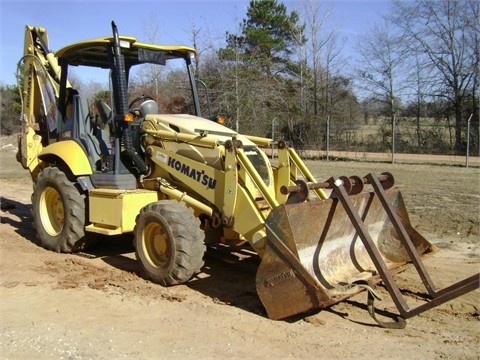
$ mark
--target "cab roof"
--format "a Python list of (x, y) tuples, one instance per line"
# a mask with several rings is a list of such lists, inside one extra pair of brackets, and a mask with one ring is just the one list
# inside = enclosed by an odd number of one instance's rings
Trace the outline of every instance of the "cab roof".
[[(112, 36), (108, 37), (103, 37), (74, 43), (63, 48), (57, 51), (55, 57), (66, 59), (70, 65), (79, 65), (105, 68), (109, 68), (109, 49), (112, 45), (114, 40)], [(196, 53), (194, 48), (186, 46), (164, 45), (157, 45), (138, 42), (135, 37), (125, 36), (119, 36), (121, 47), (121, 52), (125, 59), (125, 63), (127, 67), (142, 63), (138, 55), (139, 49), (150, 50), (159, 52), (163, 54), (165, 60), (177, 58), (186, 58)]]

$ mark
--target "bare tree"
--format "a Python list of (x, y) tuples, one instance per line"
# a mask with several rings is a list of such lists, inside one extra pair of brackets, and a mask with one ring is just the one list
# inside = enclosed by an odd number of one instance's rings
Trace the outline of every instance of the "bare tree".
[(332, 10), (331, 5), (326, 5), (324, 2), (312, 0), (303, 1), (304, 6), (303, 13), (306, 23), (306, 30), (310, 40), (311, 49), (308, 57), (311, 58), (311, 67), (313, 75), (313, 111), (315, 115), (318, 115), (319, 104), (318, 96), (319, 76), (321, 68), (321, 62), (322, 50), (330, 41), (334, 36), (334, 31), (328, 32), (325, 29), (328, 17), (330, 16)]
[[(155, 99), (159, 104), (160, 100), (159, 87), (159, 83), (161, 75), (161, 67), (154, 65), (145, 65), (140, 68), (140, 70), (137, 70), (137, 77), (140, 82), (146, 84), (154, 84), (155, 95)], [(158, 25), (158, 19), (151, 13), (148, 20), (143, 23), (143, 31), (146, 38), (146, 42), (154, 44), (158, 44), (160, 41), (160, 31)]]
[(330, 26), (329, 20), (333, 10), (332, 4), (328, 2), (315, 0), (307, 0), (301, 2), (303, 6), (302, 17), (303, 15), (306, 25), (306, 33), (309, 38), (310, 47), (305, 57), (310, 60), (308, 63), (312, 75), (310, 83), (312, 108), (313, 113), (312, 132), (314, 144), (318, 142), (317, 136), (319, 131), (324, 131), (319, 126), (321, 122), (326, 125), (325, 138), (326, 146), (328, 150), (329, 127), (335, 104), (338, 102), (334, 95), (334, 91), (335, 83), (345, 63), (345, 59), (341, 55), (343, 47), (338, 38), (336, 29)]
[(369, 95), (383, 102), (388, 106), (391, 123), (391, 160), (393, 164), (395, 160), (395, 138), (396, 128), (397, 100), (404, 89), (404, 85), (402, 85), (402, 80), (398, 74), (402, 73), (401, 69), (406, 55), (403, 51), (402, 38), (393, 32), (387, 21), (380, 24), (375, 24), (369, 32), (360, 37), (356, 45), (360, 60), (359, 67), (357, 71), (359, 83), (359, 88)]
[(413, 115), (415, 116), (415, 146), (420, 149), (422, 143), (421, 120), (423, 116), (422, 109), (425, 105), (426, 100), (428, 96), (428, 76), (427, 72), (428, 68), (426, 64), (422, 62), (417, 52), (411, 58), (407, 60), (409, 65), (408, 70), (408, 77), (406, 80), (411, 90), (412, 99), (410, 103), (414, 111)]
[(467, 134), (467, 136), (472, 136), (477, 141), (473, 141), (473, 145), (477, 147), (478, 156), (480, 156), (480, 90), (479, 92), (480, 84), (480, 7), (478, 2), (474, 1), (470, 1), (469, 3), (471, 11), (471, 16), (468, 18), (467, 25), (470, 30), (468, 33), (470, 35), (467, 41), (469, 42), (474, 54), (474, 62), (472, 70), (474, 74), (473, 78), (472, 95), (472, 134)]
[[(412, 45), (410, 49), (419, 53), (431, 66), (431, 81), (436, 87), (435, 95), (447, 98), (451, 104), (455, 115), (455, 149), (458, 153), (463, 150), (462, 137), (463, 123), (462, 119), (465, 99), (472, 90), (478, 68), (478, 10), (480, 3), (475, 0), (440, 0), (436, 1), (426, 0), (407, 1), (394, 0), (393, 15), (390, 19), (403, 31), (402, 35), (408, 44)], [(477, 38), (477, 44), (471, 40)]]
[(199, 43), (200, 39), (200, 35), (202, 31), (202, 28), (197, 26), (195, 23), (192, 23), (189, 29), (189, 31), (192, 43), (192, 46), (196, 49), (197, 53), (194, 66), (195, 66), (195, 71), (198, 77), (199, 75), (200, 77), (200, 69), (201, 51)]

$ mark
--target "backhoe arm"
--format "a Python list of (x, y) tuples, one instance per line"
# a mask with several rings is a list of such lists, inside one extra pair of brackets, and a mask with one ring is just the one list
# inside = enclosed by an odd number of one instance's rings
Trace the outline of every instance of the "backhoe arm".
[(25, 26), (24, 55), (18, 64), (17, 77), (21, 91), (22, 107), (21, 119), (22, 123), (22, 131), (19, 137), (19, 147), (17, 158), (24, 168), (29, 169), (34, 178), (40, 163), (38, 155), (44, 146), (48, 145), (50, 136), (54, 136), (57, 126), (57, 103), (59, 94), (60, 68), (56, 57), (48, 48), (48, 37), (45, 29), (41, 27)]

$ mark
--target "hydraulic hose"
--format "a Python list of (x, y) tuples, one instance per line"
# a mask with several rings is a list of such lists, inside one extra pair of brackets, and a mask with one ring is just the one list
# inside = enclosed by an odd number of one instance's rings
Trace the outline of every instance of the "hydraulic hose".
[(123, 142), (125, 149), (124, 153), (129, 160), (133, 163), (138, 170), (139, 174), (144, 174), (148, 173), (148, 167), (145, 163), (140, 155), (136, 151), (133, 145), (132, 133), (129, 126), (126, 126), (122, 132)]

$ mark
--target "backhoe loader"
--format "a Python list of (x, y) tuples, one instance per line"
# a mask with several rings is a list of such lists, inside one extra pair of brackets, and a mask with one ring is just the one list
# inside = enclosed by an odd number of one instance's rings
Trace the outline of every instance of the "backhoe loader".
[[(207, 245), (247, 246), (261, 258), (256, 277), (257, 292), (269, 318), (282, 319), (327, 307), (367, 289), (370, 315), (383, 327), (403, 327), (408, 318), (479, 287), (479, 273), (445, 289), (437, 290), (422, 261), (422, 257), (436, 248), (412, 227), (401, 195), (390, 173), (328, 178), (323, 181), (316, 179), (289, 142), (238, 133), (222, 124), (221, 118), (203, 113), (194, 70), (195, 49), (187, 46), (164, 46), (139, 42), (133, 37), (119, 35), (116, 25), (112, 22), (112, 35), (69, 45), (55, 52), (49, 50), (46, 30), (42, 27), (26, 26), (24, 55), (19, 63), (18, 74), (22, 82), (22, 132), (19, 136), (18, 161), (30, 172), (33, 182), (32, 211), (39, 244), (46, 249), (66, 253), (84, 251), (97, 234), (110, 235), (133, 233), (136, 257), (151, 280), (165, 286), (186, 283), (202, 270)], [(178, 78), (189, 91), (167, 103), (156, 88), (155, 94), (136, 96), (129, 104), (128, 99), (134, 94), (136, 67), (157, 65), (162, 69), (173, 61), (181, 61), (171, 72), (161, 71), (155, 74), (171, 81), (174, 94)], [(89, 101), (69, 82), (68, 71), (76, 66), (106, 70), (109, 98)], [(414, 264), (431, 300), (410, 309), (392, 276), (409, 264)], [(375, 318), (373, 285), (383, 282), (400, 314), (399, 320), (386, 323)], [(267, 156), (266, 149), (273, 149), (276, 153), (275, 161)]]

